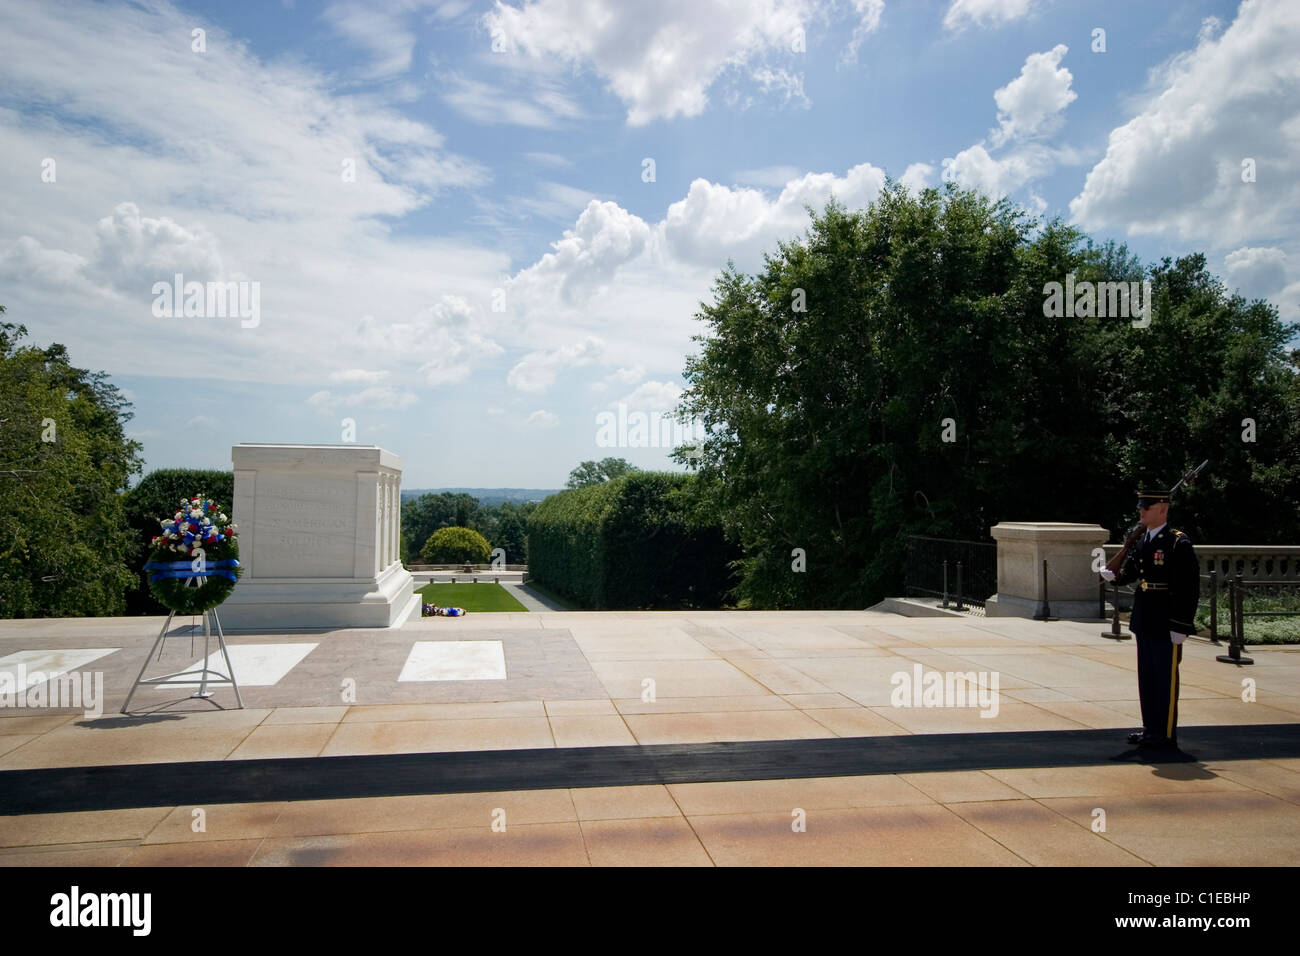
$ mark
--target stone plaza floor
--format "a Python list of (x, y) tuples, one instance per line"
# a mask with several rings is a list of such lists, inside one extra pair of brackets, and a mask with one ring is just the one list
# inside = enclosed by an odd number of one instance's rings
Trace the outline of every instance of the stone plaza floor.
[[(399, 629), (228, 635), (246, 709), (218, 710), (174, 687), (139, 690), (129, 717), (117, 713), (161, 625), (162, 618), (0, 621), (0, 669), (103, 674), (102, 716), (44, 708), (0, 708), (0, 860), (2, 865), (1228, 865), (1296, 865), (1300, 857), (1300, 647), (1251, 648), (1254, 666), (1240, 669), (1213, 660), (1225, 648), (1194, 639), (1185, 644), (1179, 712), (1180, 761), (1146, 759), (1122, 741), (1140, 723), (1134, 643), (1103, 639), (1101, 624), (994, 618), (907, 618), (880, 612), (594, 612), (486, 614), (416, 620)], [(204, 646), (178, 620), (149, 676), (194, 666)], [(960, 701), (898, 697), (898, 684), (932, 673), (975, 676), (948, 678)], [(214, 702), (233, 708), (230, 688), (215, 688)]]

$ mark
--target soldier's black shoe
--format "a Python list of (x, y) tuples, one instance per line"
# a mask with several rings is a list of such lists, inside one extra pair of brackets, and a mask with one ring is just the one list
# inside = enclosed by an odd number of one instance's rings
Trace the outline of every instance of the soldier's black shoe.
[(1130, 744), (1139, 744), (1148, 738), (1148, 736), (1144, 730), (1137, 730), (1127, 735), (1127, 742)]
[(1156, 738), (1152, 737), (1143, 739), (1138, 742), (1138, 748), (1146, 750), (1176, 750), (1178, 745), (1175, 738)]

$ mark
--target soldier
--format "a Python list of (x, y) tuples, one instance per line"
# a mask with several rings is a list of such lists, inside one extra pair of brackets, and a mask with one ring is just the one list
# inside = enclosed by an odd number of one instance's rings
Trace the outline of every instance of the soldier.
[(1179, 690), (1178, 668), (1182, 655), (1182, 645), (1187, 635), (1196, 633), (1194, 619), (1199, 593), (1199, 568), (1191, 540), (1181, 531), (1172, 530), (1167, 523), (1170, 492), (1139, 492), (1140, 522), (1148, 529), (1142, 540), (1131, 549), (1118, 575), (1104, 568), (1101, 576), (1121, 585), (1136, 581), (1130, 627), (1137, 639), (1138, 673), (1143, 729), (1129, 734), (1128, 741), (1144, 749), (1176, 749), (1177, 705)]

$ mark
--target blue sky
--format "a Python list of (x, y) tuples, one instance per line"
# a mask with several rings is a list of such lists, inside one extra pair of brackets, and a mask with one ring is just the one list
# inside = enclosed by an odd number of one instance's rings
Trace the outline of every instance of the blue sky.
[[(405, 486), (559, 486), (577, 461), (618, 454), (645, 468), (671, 467), (663, 449), (599, 447), (596, 416), (619, 405), (651, 415), (674, 404), (700, 303), (728, 258), (752, 272), (778, 240), (794, 237), (832, 193), (851, 207), (869, 204), (888, 173), (914, 189), (954, 179), (1128, 245), (1147, 262), (1200, 250), (1230, 287), (1276, 302), (1286, 320), (1300, 319), (1300, 57), (1300, 4), (1286, 2), (993, 0), (724, 0), (301, 3), (5, 3), (0, 9), (0, 300), (38, 343), (63, 341), (79, 366), (105, 370), (132, 400), (147, 467), (230, 467), (229, 446), (242, 441), (379, 443), (405, 459)], [(258, 288), (257, 316), (159, 314), (156, 282), (186, 281)], [(1244, 159), (1254, 160), (1255, 181), (1241, 181)]]

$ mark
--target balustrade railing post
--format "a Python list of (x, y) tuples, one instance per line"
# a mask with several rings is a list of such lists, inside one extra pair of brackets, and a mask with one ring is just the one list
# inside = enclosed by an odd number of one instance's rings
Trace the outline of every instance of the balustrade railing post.
[(1237, 573), (1229, 582), (1229, 605), (1231, 617), (1229, 654), (1216, 656), (1216, 661), (1238, 665), (1249, 665), (1254, 663), (1253, 659), (1243, 655), (1244, 641), (1244, 630), (1243, 599), (1244, 595), (1243, 574)]

